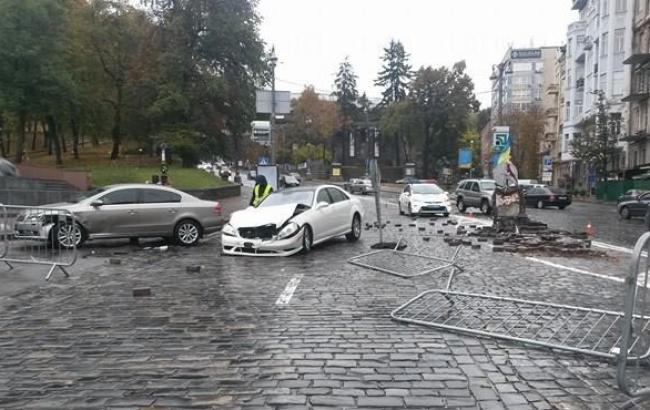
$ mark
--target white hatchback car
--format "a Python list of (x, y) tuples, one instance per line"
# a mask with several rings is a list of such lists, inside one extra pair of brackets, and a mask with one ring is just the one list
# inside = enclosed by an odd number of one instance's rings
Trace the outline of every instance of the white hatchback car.
[(274, 193), (268, 197), (256, 208), (252, 207), (233, 213), (229, 222), (222, 228), (222, 253), (230, 255), (274, 256), (290, 256), (301, 251), (306, 252), (310, 251), (312, 246), (338, 236), (345, 235), (349, 241), (357, 241), (361, 235), (362, 219), (364, 214), (363, 207), (359, 199), (352, 197), (336, 186), (322, 185), (324, 186), (294, 188)]
[(448, 216), (451, 209), (451, 205), (448, 193), (443, 190), (436, 184), (409, 184), (405, 186), (403, 193), (399, 196), (398, 205), (400, 214), (406, 213), (411, 216), (416, 215), (429, 215), (440, 214), (444, 216)]

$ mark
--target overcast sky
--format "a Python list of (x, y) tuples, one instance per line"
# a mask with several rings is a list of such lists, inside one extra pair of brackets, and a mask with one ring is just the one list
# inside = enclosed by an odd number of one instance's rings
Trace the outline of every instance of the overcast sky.
[(484, 107), (489, 105), (490, 74), (492, 64), (500, 62), (510, 43), (517, 47), (564, 45), (567, 25), (577, 19), (577, 13), (571, 10), (571, 0), (281, 0), (259, 0), (259, 12), (263, 19), (261, 30), (262, 38), (270, 45), (275, 45), (279, 61), (276, 73), (278, 90), (300, 91), (309, 83), (322, 92), (331, 92), (338, 65), (347, 55), (355, 68), (360, 93), (366, 91), (370, 97), (378, 97), (381, 92), (372, 85), (381, 66), (382, 49), (393, 39), (400, 40), (410, 54), (412, 67), (450, 65), (459, 60), (466, 60), (469, 73), (474, 80), (478, 97)]

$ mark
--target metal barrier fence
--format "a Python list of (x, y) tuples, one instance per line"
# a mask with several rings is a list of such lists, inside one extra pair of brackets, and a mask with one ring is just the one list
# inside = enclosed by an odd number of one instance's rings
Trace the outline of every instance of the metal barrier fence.
[(13, 269), (13, 264), (30, 264), (50, 266), (50, 270), (44, 278), (48, 281), (56, 268), (62, 271), (65, 276), (69, 277), (66, 267), (72, 266), (77, 261), (77, 246), (83, 234), (82, 230), (76, 221), (75, 216), (71, 211), (56, 208), (7, 205), (0, 205), (0, 212), (2, 235), (0, 261)]
[[(640, 351), (646, 354), (639, 359), (648, 358), (650, 350), (650, 298), (648, 286), (650, 271), (650, 260), (647, 255), (650, 250), (650, 231), (639, 238), (633, 252), (629, 273), (626, 279), (626, 294), (624, 306), (624, 316), (621, 329), (622, 339), (619, 356), (617, 373), (618, 385), (624, 393), (639, 400), (645, 400), (650, 398), (650, 380), (647, 363), (642, 360), (634, 360)], [(641, 368), (645, 368), (645, 373), (641, 372)]]

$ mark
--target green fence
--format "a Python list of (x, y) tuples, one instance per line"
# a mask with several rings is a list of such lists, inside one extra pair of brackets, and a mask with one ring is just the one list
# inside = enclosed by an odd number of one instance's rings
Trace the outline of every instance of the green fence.
[(614, 201), (627, 190), (633, 189), (650, 190), (650, 180), (624, 180), (620, 181), (616, 181), (598, 182), (596, 186), (596, 195), (599, 200)]

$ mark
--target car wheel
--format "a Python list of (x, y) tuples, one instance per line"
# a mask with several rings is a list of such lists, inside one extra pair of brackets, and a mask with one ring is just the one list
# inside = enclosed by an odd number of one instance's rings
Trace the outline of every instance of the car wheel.
[(174, 232), (174, 238), (179, 245), (183, 246), (192, 246), (197, 244), (200, 239), (201, 235), (201, 226), (195, 221), (187, 219), (179, 222), (176, 226)]
[(464, 213), (466, 210), (466, 206), (462, 198), (459, 198), (457, 201), (457, 206), (458, 210), (460, 213)]
[(620, 215), (622, 219), (630, 219), (631, 217), (631, 215), (628, 207), (624, 206), (625, 207), (622, 207), (620, 211)]
[(567, 207), (563, 205), (564, 206), (558, 206), (559, 210), (563, 210)]
[(480, 209), (483, 214), (488, 215), (490, 214), (490, 208), (489, 204), (487, 200), (482, 200)]
[(536, 206), (538, 209), (542, 209), (544, 208), (544, 204), (542, 200), (538, 200)]
[(303, 230), (302, 251), (303, 254), (309, 253), (311, 251), (313, 243), (313, 233), (310, 227), (311, 226), (305, 225), (305, 226)]
[(444, 212), (443, 217), (449, 217), (449, 213), (445, 213)]
[(70, 249), (80, 246), (85, 240), (87, 236), (84, 229), (77, 223), (74, 224), (65, 222), (58, 222), (52, 231), (51, 240), (53, 247), (59, 246), (63, 248)]
[(352, 221), (351, 227), (351, 231), (347, 234), (346, 235), (346, 239), (351, 242), (355, 242), (358, 241), (361, 236), (361, 219), (359, 215), (355, 214)]

